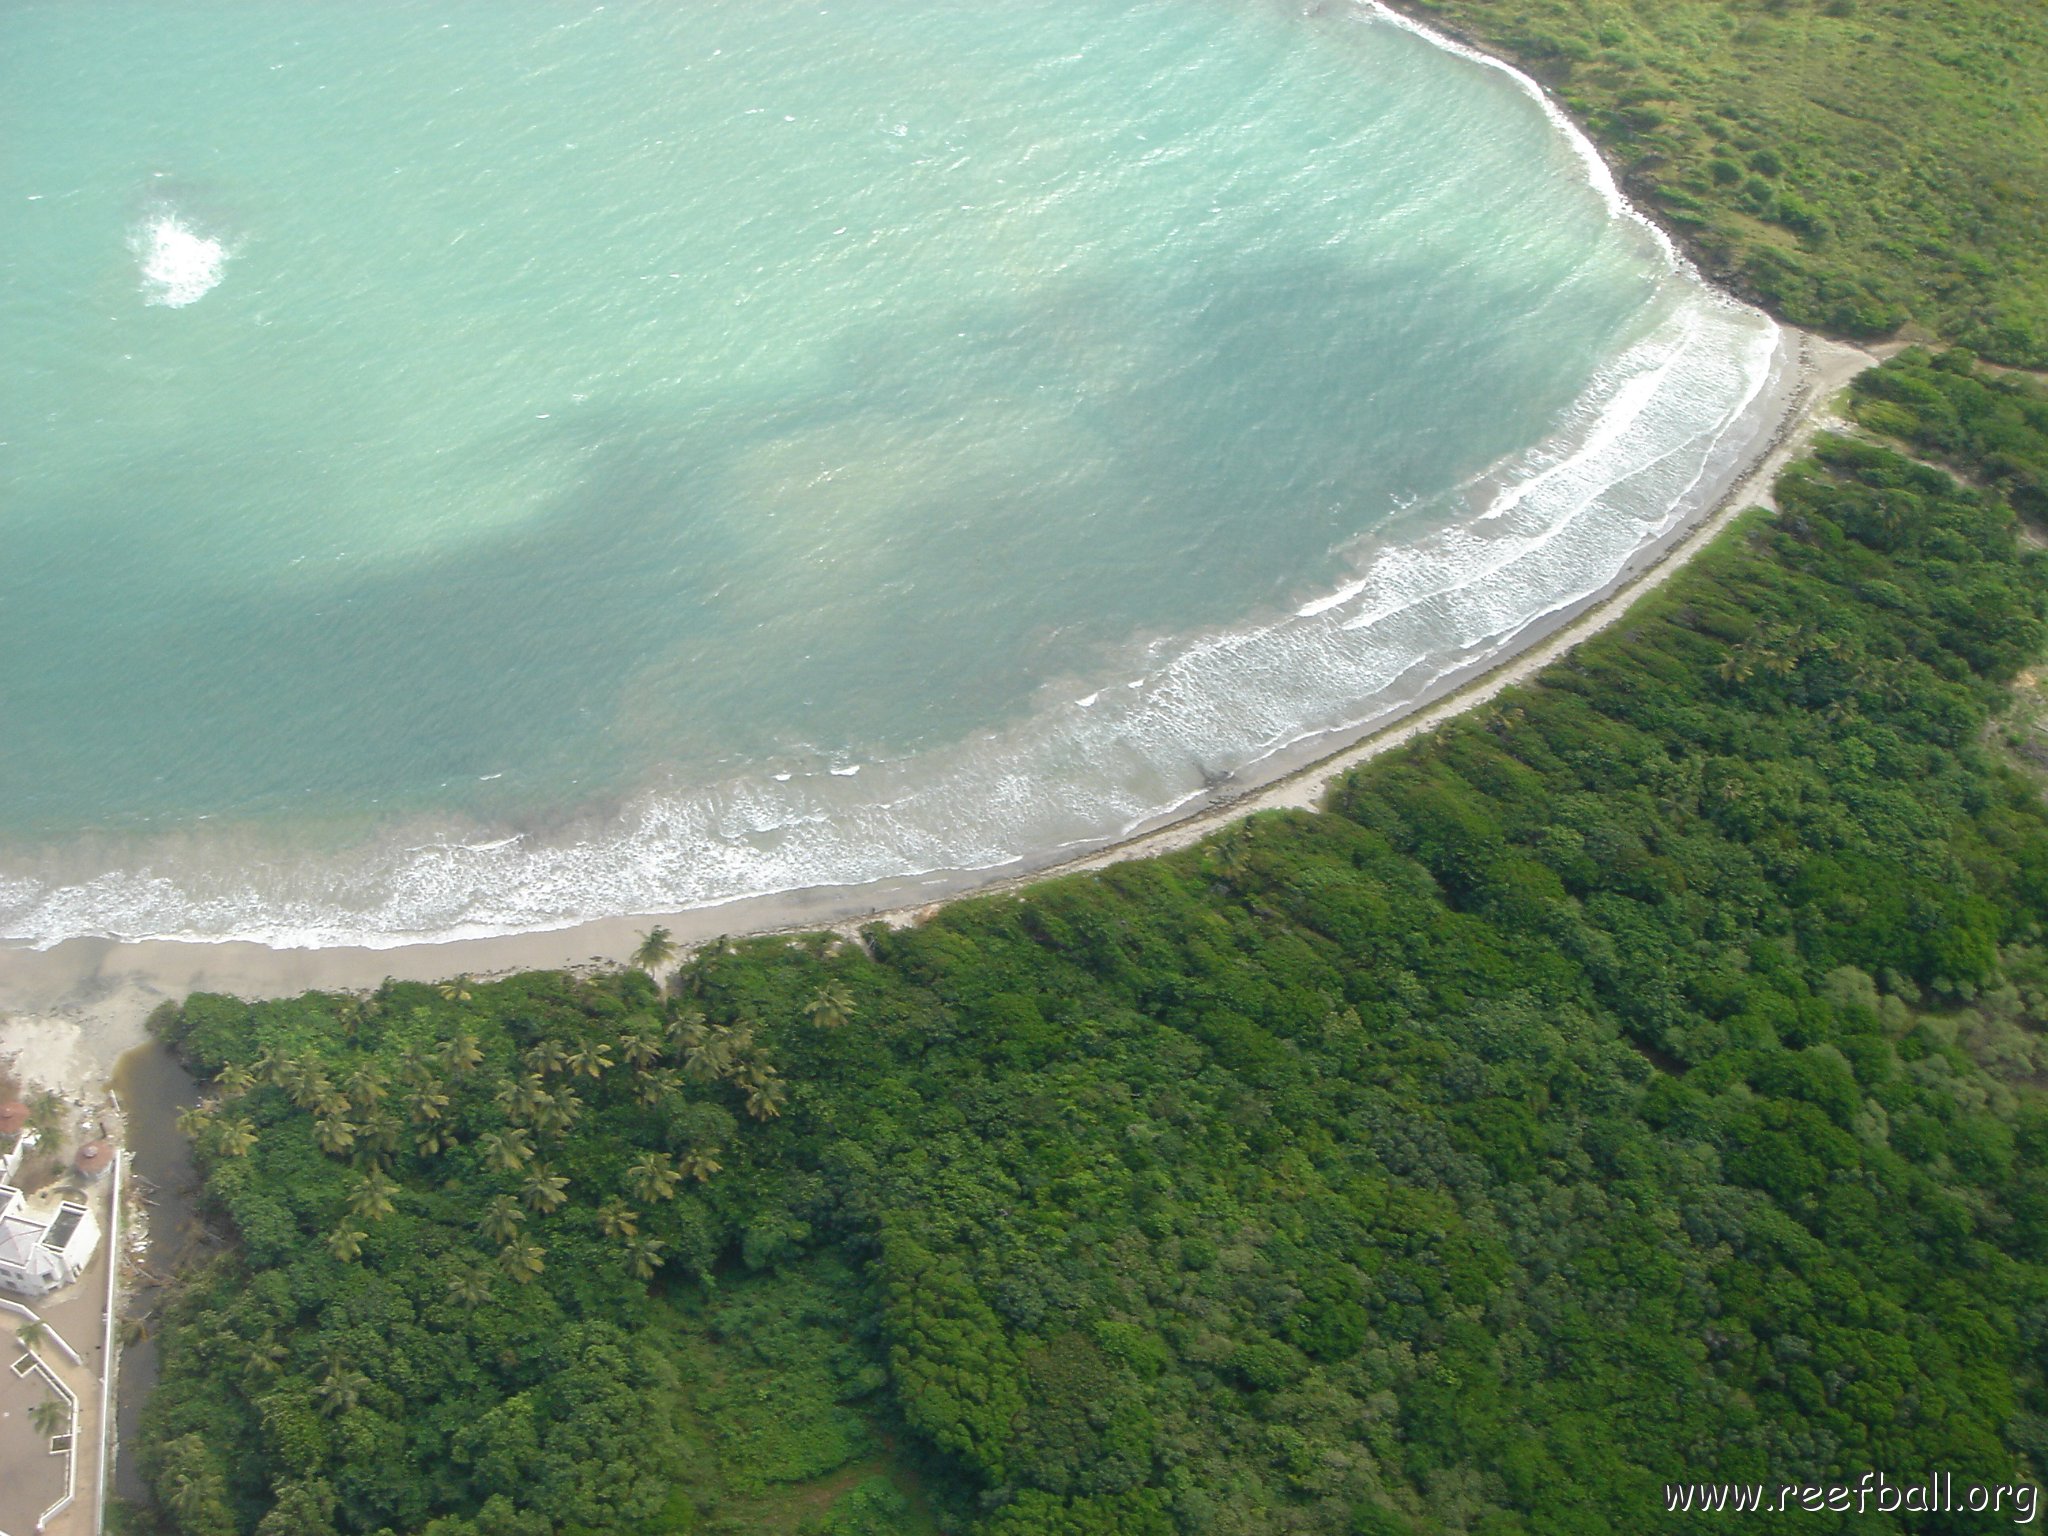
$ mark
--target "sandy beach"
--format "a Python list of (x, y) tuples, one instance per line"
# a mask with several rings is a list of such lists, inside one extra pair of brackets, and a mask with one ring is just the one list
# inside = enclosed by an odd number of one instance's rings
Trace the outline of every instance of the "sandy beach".
[(1442, 680), (1432, 692), (1360, 734), (1325, 736), (1267, 761), (1262, 776), (1224, 785), (1174, 819), (1103, 846), (1051, 854), (1003, 868), (758, 897), (693, 911), (603, 920), (555, 931), (389, 948), (271, 949), (257, 944), (77, 939), (40, 951), (22, 947), (0, 951), (0, 1051), (33, 1080), (82, 1092), (98, 1089), (121, 1054), (144, 1039), (147, 1015), (158, 1005), (201, 989), (251, 998), (373, 987), (387, 978), (426, 980), (461, 974), (484, 978), (525, 969), (598, 967), (619, 964), (648, 926), (664, 923), (687, 948), (717, 937), (851, 927), (872, 921), (909, 924), (961, 895), (996, 893), (1050, 874), (1076, 872), (1185, 847), (1234, 819), (1265, 809), (1315, 809), (1335, 777), (1521, 682), (1621, 617), (1637, 597), (1661, 584), (1749, 507), (1770, 505), (1771, 481), (1829, 419), (1835, 398), (1856, 374), (1881, 360), (1881, 354), (1786, 329), (1786, 344), (1798, 358), (1784, 381), (1777, 427), (1754, 458), (1702, 512), (1638, 554), (1606, 589), (1529, 627), (1512, 646)]

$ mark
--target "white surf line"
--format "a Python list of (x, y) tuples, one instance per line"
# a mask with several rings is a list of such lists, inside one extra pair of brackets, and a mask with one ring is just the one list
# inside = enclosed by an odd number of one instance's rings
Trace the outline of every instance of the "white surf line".
[[(1661, 229), (1623, 196), (1613, 171), (1593, 143), (1536, 81), (1516, 68), (1396, 12), (1378, 0), (1370, 0), (1370, 19), (1385, 21), (1415, 35), (1444, 52), (1501, 71), (1515, 81), (1518, 88), (1537, 102), (1551, 126), (1564, 135), (1589, 182), (1614, 218), (1630, 220), (1647, 230), (1673, 269), (1684, 269), (1687, 279), (1697, 283), (1701, 297), (1756, 314), (1697, 278)], [(587, 919), (571, 918), (564, 922), (502, 927), (490, 922), (466, 931), (462, 926), (429, 935), (394, 932), (370, 940), (357, 936), (315, 947), (396, 948), (418, 943), (555, 931), (577, 928)], [(1334, 738), (1365, 725), (1358, 724), (1268, 738), (1237, 773), (1256, 774), (1261, 760), (1297, 742), (1323, 736)], [(190, 942), (231, 942), (252, 940), (280, 947), (297, 947), (279, 935), (232, 930), (220, 933), (171, 933), (159, 937)], [(1509, 508), (1538, 486), (1569, 471), (1588, 451), (1583, 444), (1579, 453), (1543, 469), (1508, 490)], [(749, 900), (798, 893), (816, 885), (794, 884), (762, 890), (739, 890), (693, 904), (692, 911)], [(1211, 794), (1207, 785), (1164, 806), (1147, 811), (1126, 827), (1124, 836), (1141, 825), (1161, 826), (1181, 809)], [(1032, 855), (1009, 854), (986, 862), (948, 861), (922, 871), (925, 875), (995, 868)], [(1593, 593), (1563, 597), (1541, 612), (1529, 615), (1509, 633), (1511, 639), (1560, 609), (1584, 601)], [(1179, 660), (1239, 645), (1263, 630), (1248, 637), (1242, 634), (1216, 637), (1187, 651)], [(858, 877), (848, 883), (916, 878), (921, 871), (911, 870), (882, 876)], [(860, 773), (860, 764), (828, 769), (833, 777), (852, 778)], [(1295, 615), (1298, 619), (1337, 605), (1317, 601)], [(1497, 652), (1503, 664), (1516, 654), (1511, 643)], [(468, 845), (466, 852), (487, 852), (500, 844)], [(1409, 711), (1398, 708), (1384, 723), (1390, 726)], [(1428, 597), (1411, 597), (1399, 607), (1412, 608)], [(1760, 378), (1753, 382), (1746, 404), (1763, 385)], [(1080, 704), (1091, 705), (1100, 695), (1092, 694)], [(1554, 538), (1563, 532), (1562, 526), (1551, 533)]]
[[(1592, 139), (1537, 80), (1510, 62), (1483, 51), (1392, 8), (1382, 0), (1366, 0), (1373, 18), (1405, 30), (1452, 54), (1509, 76), (1534, 100), (1569, 143), (1585, 167), (1589, 182), (1602, 196), (1613, 216), (1633, 221), (1646, 230), (1673, 267), (1697, 277), (1696, 271), (1665, 230), (1634, 205), (1622, 192), (1611, 167)], [(1721, 295), (1731, 303), (1742, 304), (1730, 295)]]
[[(1771, 492), (1778, 475), (1826, 424), (1829, 403), (1852, 379), (1900, 349), (1899, 344), (1871, 350), (1781, 327), (1800, 346), (1800, 374), (1774, 433), (1722, 496), (1682, 531), (1672, 530), (1644, 564), (1626, 568), (1576, 615), (1523, 645), (1495, 653), (1481, 670), (1436, 699), (1415, 702), (1368, 727), (1364, 736), (1284, 775), (1223, 800), (1059, 862), (1039, 865), (1005, 878), (941, 890), (928, 902), (882, 906), (853, 903), (791, 921), (764, 923), (723, 935), (721, 941), (830, 931), (858, 943), (860, 927), (877, 921), (896, 928), (917, 924), (955, 901), (1012, 896), (1044, 881), (1100, 870), (1125, 861), (1160, 856), (1193, 846), (1221, 828), (1263, 810), (1318, 810), (1329, 787), (1352, 770), (1494, 700), (1502, 691), (1527, 681), (1624, 617), (1640, 598), (1664, 584), (1753, 507), (1775, 508)], [(640, 915), (692, 926), (694, 913), (688, 912)], [(685, 945), (684, 956), (707, 946), (709, 940)]]
[[(1822, 424), (1831, 396), (1858, 374), (1884, 359), (1847, 343), (1832, 343), (1785, 328), (1802, 341), (1804, 377), (1772, 441), (1711, 508), (1640, 567), (1623, 570), (1581, 613), (1524, 646), (1497, 653), (1482, 671), (1438, 699), (1410, 707), (1372, 727), (1364, 738), (1222, 804), (1069, 863), (1033, 873), (1031, 880), (1097, 868), (1126, 859), (1160, 854), (1195, 843), (1219, 826), (1267, 808), (1315, 809), (1333, 781), (1359, 765), (1484, 704), (1509, 687), (1521, 684), (1624, 616), (1639, 598), (1665, 583), (1752, 506), (1772, 507), (1771, 488), (1779, 472), (1801, 451)], [(1823, 348), (1834, 355), (1814, 357)]]

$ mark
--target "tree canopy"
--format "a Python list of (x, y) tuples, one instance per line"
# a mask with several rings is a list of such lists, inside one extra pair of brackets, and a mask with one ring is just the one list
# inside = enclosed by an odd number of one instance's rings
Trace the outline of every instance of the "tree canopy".
[[(1973, 482), (1857, 435), (1826, 438), (1779, 482), (1779, 515), (1753, 514), (1613, 628), (1524, 686), (1343, 779), (1326, 813), (1262, 813), (1182, 852), (952, 905), (918, 927), (723, 944), (685, 959), (667, 996), (637, 970), (250, 1004), (200, 994), (157, 1020), (211, 1091), (194, 1124), (210, 1197), (238, 1240), (171, 1308), (141, 1453), (170, 1530), (184, 1533), (971, 1532), (983, 1536), (1649, 1532), (1693, 1527), (1662, 1512), (1664, 1482), (1822, 1482), (1941, 1469), (1968, 1481), (2038, 1480), (2048, 1459), (2048, 818), (2041, 787), (1985, 745), (2013, 677), (2048, 648), (2048, 574), (2011, 511), (2048, 446), (2041, 395), (1955, 356), (1906, 355), (1858, 388), (1858, 412)], [(1851, 1530), (1806, 1513), (1757, 1529)]]
[(2048, 10), (2012, 0), (1946, 0), (1918, 4), (1868, 0), (1394, 0), (1397, 7), (1513, 59), (1548, 85), (1617, 163), (1629, 193), (1681, 237), (1705, 271), (1798, 324), (1849, 336), (1886, 336), (1905, 324), (2009, 363), (2048, 367), (2048, 99), (2038, 87), (2048, 64)]

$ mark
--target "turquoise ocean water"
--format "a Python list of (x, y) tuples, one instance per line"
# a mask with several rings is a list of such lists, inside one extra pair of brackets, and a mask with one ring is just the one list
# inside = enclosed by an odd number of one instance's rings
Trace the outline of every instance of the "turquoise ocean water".
[(1119, 832), (1312, 735), (1367, 720), (1607, 579), (1750, 446), (1775, 328), (1704, 290), (1621, 204), (1587, 153), (1518, 81), (1362, 9), (1238, 0), (963, 0), (166, 4), (105, 1), (0, 8), (0, 935), (44, 944), (78, 933), (380, 943), (533, 927), (937, 869), (983, 868)]

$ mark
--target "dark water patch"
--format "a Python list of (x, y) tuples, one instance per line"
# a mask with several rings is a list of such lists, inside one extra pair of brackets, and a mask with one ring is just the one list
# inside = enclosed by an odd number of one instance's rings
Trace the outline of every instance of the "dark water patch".
[(131, 1450), (140, 1443), (141, 1414), (158, 1379), (159, 1365), (154, 1323), (172, 1280), (212, 1241), (200, 1217), (201, 1181), (189, 1139), (177, 1128), (180, 1114), (201, 1100), (201, 1087), (163, 1043), (153, 1040), (124, 1054), (117, 1063), (112, 1080), (124, 1113), (131, 1160), (131, 1211), (139, 1212), (147, 1228), (147, 1247), (133, 1263), (119, 1327), (125, 1343), (121, 1352), (115, 1417), (118, 1448), (112, 1490), (121, 1499), (144, 1501), (148, 1495)]

